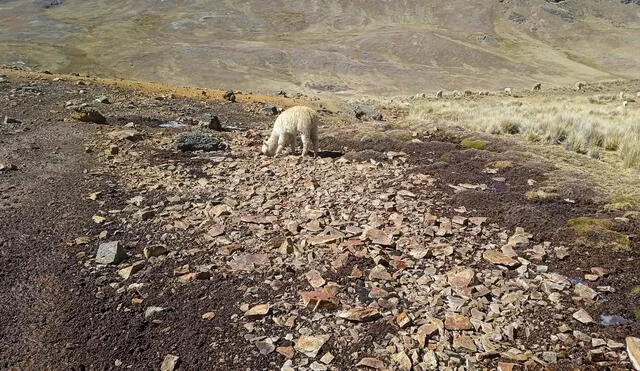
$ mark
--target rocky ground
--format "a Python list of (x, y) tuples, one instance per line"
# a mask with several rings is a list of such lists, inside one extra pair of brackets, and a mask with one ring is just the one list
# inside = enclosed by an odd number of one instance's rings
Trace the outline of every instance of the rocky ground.
[[(13, 76), (9, 72), (0, 83), (0, 113), (7, 117), (0, 126), (0, 364), (1, 368), (219, 370), (483, 369), (517, 370), (522, 369), (631, 369), (640, 359), (638, 220), (628, 215), (605, 213), (584, 188), (567, 190), (573, 197), (543, 201), (524, 197), (553, 165), (516, 156), (513, 143), (497, 143), (484, 150), (463, 147), (456, 139), (427, 133), (407, 142), (363, 142), (333, 135), (325, 126), (319, 158), (288, 156), (274, 159), (259, 155), (259, 147), (274, 118), (253, 98), (237, 104), (216, 99), (158, 95), (98, 84), (90, 79)], [(567, 223), (578, 217), (606, 218), (627, 249), (590, 249)], [(347, 119), (346, 115), (323, 110), (324, 123)]]

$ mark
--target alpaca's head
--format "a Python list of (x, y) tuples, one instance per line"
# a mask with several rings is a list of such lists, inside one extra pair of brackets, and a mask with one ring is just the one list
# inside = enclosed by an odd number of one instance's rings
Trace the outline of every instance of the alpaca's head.
[(264, 140), (263, 143), (261, 150), (261, 153), (268, 156), (273, 156), (273, 150), (271, 149), (267, 140)]

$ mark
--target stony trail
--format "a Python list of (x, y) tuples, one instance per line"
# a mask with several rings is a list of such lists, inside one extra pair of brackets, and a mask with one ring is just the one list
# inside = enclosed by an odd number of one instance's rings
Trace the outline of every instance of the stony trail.
[[(532, 202), (523, 196), (537, 182), (543, 182), (548, 164), (522, 162), (508, 167), (496, 165), (515, 160), (510, 148), (487, 150), (466, 149), (446, 137), (424, 136), (409, 142), (365, 143), (324, 135), (319, 158), (288, 156), (273, 159), (259, 155), (258, 148), (275, 117), (261, 112), (260, 105), (156, 96), (121, 88), (46, 79), (29, 81), (11, 78), (0, 86), (1, 113), (20, 121), (0, 126), (0, 163), (14, 165), (0, 172), (0, 268), (0, 364), (3, 368), (70, 369), (226, 369), (230, 370), (471, 369), (630, 369), (639, 329), (636, 297), (624, 295), (636, 282), (637, 241), (632, 238), (632, 252), (593, 252), (583, 256), (576, 238), (563, 227), (569, 218), (595, 215), (599, 206), (585, 199)], [(176, 139), (184, 131), (196, 133), (200, 144), (213, 137), (226, 144), (211, 152), (177, 150)], [(73, 108), (84, 103), (105, 115), (108, 125), (80, 122)], [(197, 126), (206, 113), (218, 115), (229, 130), (221, 132)], [(633, 237), (638, 222), (628, 221), (617, 230)], [(177, 128), (159, 126), (171, 120), (190, 124)], [(93, 101), (106, 94), (109, 104)]]

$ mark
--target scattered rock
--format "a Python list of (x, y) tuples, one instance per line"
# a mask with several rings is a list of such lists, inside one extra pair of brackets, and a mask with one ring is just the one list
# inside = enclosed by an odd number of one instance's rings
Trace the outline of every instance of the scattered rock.
[(420, 348), (424, 348), (425, 347), (427, 343), (428, 337), (437, 332), (438, 332), (439, 328), (436, 324), (428, 323), (429, 324), (424, 324), (419, 327), (416, 333), (417, 340), (420, 347)]
[(322, 287), (326, 282), (323, 278), (322, 279), (321, 273), (316, 270), (310, 270), (306, 275), (306, 277), (311, 286), (315, 289)]
[(277, 353), (278, 353), (284, 356), (288, 359), (292, 359), (295, 355), (295, 351), (293, 347), (289, 346), (285, 347), (278, 347), (275, 349)]
[(381, 230), (374, 228), (368, 228), (363, 233), (363, 237), (370, 239), (373, 243), (378, 244), (384, 246), (393, 246), (394, 242), (392, 238)]
[(518, 261), (509, 257), (502, 253), (496, 250), (486, 250), (483, 254), (483, 258), (489, 262), (494, 264), (503, 265), (512, 268), (521, 264)]
[(626, 337), (626, 350), (630, 360), (635, 370), (640, 370), (640, 338), (632, 337)]
[(446, 314), (444, 325), (446, 329), (451, 330), (457, 331), (464, 330), (469, 330), (473, 328), (472, 324), (469, 318), (465, 316), (458, 314)]
[(259, 341), (256, 341), (255, 344), (258, 349), (260, 353), (260, 354), (265, 355), (269, 354), (276, 350), (276, 347), (271, 339), (267, 338), (267, 339)]
[(100, 244), (97, 252), (95, 261), (99, 264), (117, 264), (126, 259), (127, 255), (123, 248), (120, 245), (118, 241), (111, 241), (109, 242)]
[(160, 370), (163, 371), (173, 371), (177, 365), (179, 360), (179, 357), (175, 355), (167, 354), (169, 355), (166, 355), (161, 365)]
[(468, 287), (474, 283), (475, 277), (475, 271), (471, 268), (459, 267), (455, 268), (447, 273), (448, 281), (451, 286), (455, 288), (460, 289)]
[(380, 360), (376, 358), (367, 357), (360, 360), (356, 366), (359, 367), (365, 367), (373, 369), (377, 369), (382, 370), (386, 368), (386, 367), (385, 363)]
[(103, 124), (107, 124), (106, 118), (98, 111), (89, 107), (84, 107), (76, 110), (72, 115), (72, 119), (79, 121), (88, 123)]
[(214, 312), (205, 312), (201, 317), (206, 320), (210, 320), (216, 317)]
[(211, 273), (207, 271), (202, 271), (198, 272), (194, 272), (183, 274), (178, 276), (178, 279), (182, 282), (190, 282), (198, 280), (209, 280), (211, 277)]
[(381, 265), (377, 265), (376, 267), (372, 268), (369, 275), (369, 279), (372, 280), (383, 280), (390, 281), (392, 280), (392, 276), (388, 273), (385, 267)]
[(168, 252), (166, 246), (162, 245), (149, 245), (151, 246), (147, 246), (143, 249), (143, 253), (145, 257), (145, 258), (149, 259), (151, 257), (156, 257), (167, 254)]
[(311, 246), (323, 245), (338, 241), (341, 237), (337, 235), (320, 235), (316, 236), (313, 236), (308, 239), (309, 244), (313, 245)]
[(5, 116), (4, 121), (4, 125), (13, 124), (20, 124), (23, 122), (17, 119), (13, 118), (12, 118), (8, 116)]
[(221, 123), (219, 119), (216, 115), (206, 114), (205, 114), (203, 118), (204, 119), (199, 122), (199, 126), (210, 129), (218, 131), (221, 131), (222, 129)]
[(333, 361), (334, 357), (335, 358), (333, 354), (329, 352), (328, 352), (320, 358), (320, 362), (321, 362), (328, 365), (329, 364)]
[(573, 313), (572, 317), (578, 321), (585, 324), (594, 323), (594, 321), (590, 314), (585, 310), (581, 309), (574, 313)]
[(505, 362), (499, 362), (498, 365), (497, 371), (517, 371), (521, 368), (518, 367), (518, 364)]
[(368, 322), (376, 320), (382, 317), (379, 311), (375, 308), (354, 308), (349, 310), (341, 312), (337, 314), (338, 317), (346, 319), (350, 321), (359, 322)]
[(597, 297), (598, 293), (594, 290), (587, 286), (581, 283), (577, 283), (575, 287), (574, 293), (583, 299), (593, 300)]
[(411, 360), (407, 355), (405, 352), (398, 352), (400, 353), (393, 354), (391, 357), (393, 361), (399, 365), (400, 369), (400, 370), (404, 370), (408, 371), (412, 369), (412, 364)]
[(400, 312), (396, 317), (396, 324), (401, 328), (405, 328), (412, 322), (410, 317), (408, 316), (406, 312)]
[(265, 112), (272, 115), (276, 115), (278, 113), (278, 109), (277, 107), (273, 105), (265, 104), (262, 109)]
[(533, 235), (528, 233), (521, 227), (517, 227), (515, 232), (508, 240), (507, 244), (517, 249), (521, 249), (525, 248), (529, 246), (529, 242)]
[(465, 335), (454, 335), (453, 345), (454, 349), (459, 351), (470, 352), (477, 352), (477, 347), (472, 337)]
[(134, 213), (133, 213), (132, 217), (136, 220), (145, 221), (151, 219), (155, 216), (155, 212), (152, 210), (146, 209), (142, 209), (144, 210), (139, 210)]
[(108, 97), (103, 95), (98, 97), (94, 100), (95, 103), (106, 104), (111, 104), (110, 99), (109, 101)]
[(556, 352), (550, 351), (546, 351), (542, 353), (542, 358), (548, 363), (554, 364), (557, 363), (557, 359), (558, 357)]
[(15, 165), (8, 163), (0, 163), (0, 172), (3, 172), (13, 170), (17, 170), (17, 168)]
[(294, 347), (296, 351), (302, 353), (306, 356), (314, 359), (324, 344), (329, 338), (329, 335), (323, 335), (321, 336), (302, 336), (296, 341)]
[(314, 311), (319, 308), (330, 309), (337, 309), (340, 305), (340, 301), (335, 295), (337, 290), (334, 286), (330, 286), (318, 291), (302, 292), (302, 298), (304, 306), (308, 308), (312, 306)]
[(145, 264), (145, 261), (138, 261), (127, 267), (120, 269), (117, 273), (125, 280), (126, 280), (132, 275), (140, 271), (144, 268)]
[(268, 304), (262, 304), (254, 306), (247, 311), (244, 314), (245, 317), (260, 317), (264, 316), (268, 314), (271, 308), (272, 307)]
[(150, 306), (145, 309), (144, 317), (147, 318), (149, 318), (153, 316), (158, 313), (162, 312), (166, 310), (166, 308), (155, 306)]

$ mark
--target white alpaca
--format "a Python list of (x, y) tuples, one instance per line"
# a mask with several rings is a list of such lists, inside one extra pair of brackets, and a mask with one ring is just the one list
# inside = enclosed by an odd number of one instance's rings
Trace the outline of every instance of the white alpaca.
[(624, 100), (625, 93), (623, 92), (625, 91), (621, 91), (618, 96), (619, 100)]
[(577, 91), (579, 91), (586, 87), (586, 83), (582, 81), (578, 81), (574, 86), (574, 89)]
[(640, 98), (640, 91), (636, 93), (636, 97), (639, 98)]
[(438, 92), (437, 90), (436, 97), (437, 98), (443, 98), (443, 92), (444, 91), (440, 90)]
[(301, 139), (303, 144), (303, 148), (301, 156), (305, 156), (308, 152), (310, 144), (313, 148), (314, 158), (317, 154), (318, 144), (318, 123), (319, 119), (316, 111), (308, 107), (302, 106), (294, 106), (282, 112), (276, 119), (270, 137), (264, 141), (261, 151), (264, 155), (277, 157), (288, 144), (294, 153), (297, 145), (297, 134), (300, 133)]
[(511, 88), (508, 87), (504, 89), (504, 93), (510, 96), (512, 95), (512, 91)]

